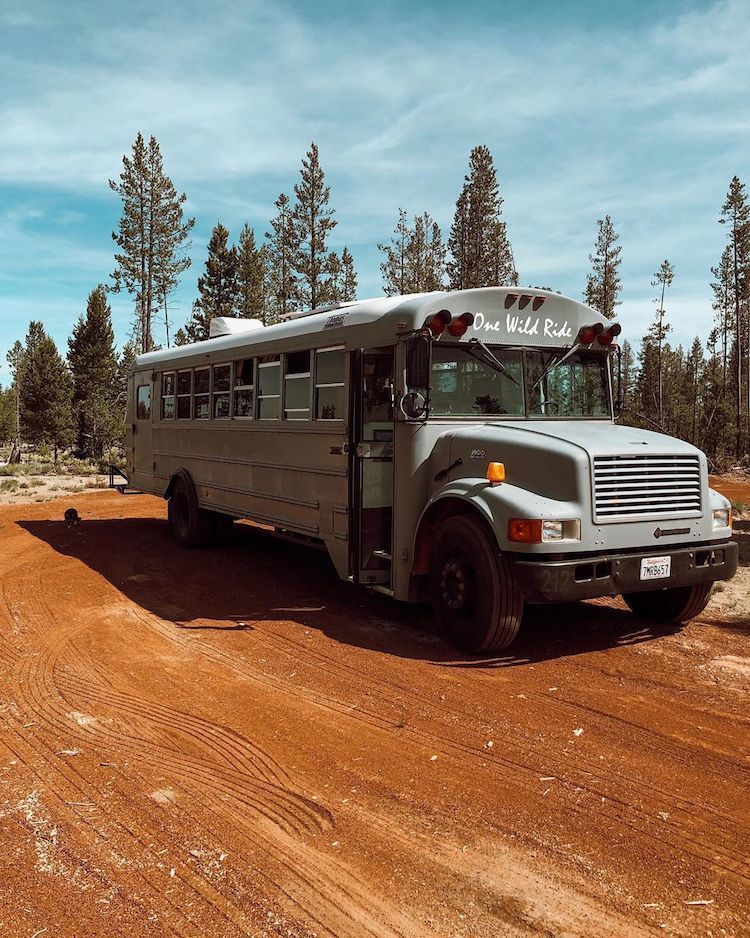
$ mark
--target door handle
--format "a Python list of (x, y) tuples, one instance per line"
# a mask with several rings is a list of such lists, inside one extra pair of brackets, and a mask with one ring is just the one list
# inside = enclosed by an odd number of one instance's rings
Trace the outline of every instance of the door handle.
[(356, 455), (359, 457), (369, 457), (371, 452), (371, 445), (368, 443), (359, 443), (356, 448)]

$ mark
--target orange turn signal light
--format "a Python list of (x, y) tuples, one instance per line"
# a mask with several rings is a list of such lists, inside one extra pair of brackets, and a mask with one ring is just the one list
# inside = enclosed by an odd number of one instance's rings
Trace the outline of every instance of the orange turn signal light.
[(490, 462), (487, 467), (486, 478), (491, 484), (499, 484), (505, 480), (505, 468), (504, 463), (498, 462)]
[(509, 519), (508, 526), (508, 539), (512, 541), (526, 543), (542, 543), (542, 523), (541, 519)]

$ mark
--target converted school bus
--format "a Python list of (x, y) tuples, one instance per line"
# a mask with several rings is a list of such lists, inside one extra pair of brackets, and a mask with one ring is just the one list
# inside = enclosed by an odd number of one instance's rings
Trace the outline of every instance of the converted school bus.
[(477, 653), (502, 650), (516, 637), (525, 603), (560, 602), (622, 593), (632, 610), (661, 621), (684, 621), (704, 609), (713, 581), (733, 576), (737, 562), (728, 501), (708, 487), (706, 458), (698, 449), (666, 435), (615, 425), (612, 372), (619, 327), (582, 304), (546, 290), (487, 288), (367, 300), (309, 312), (268, 328), (249, 320), (214, 320), (208, 341), (138, 356), (129, 377), (128, 477), (134, 487), (168, 498), (170, 522), (179, 541), (189, 547), (207, 546), (235, 518), (249, 518), (289, 535), (324, 544), (340, 577), (407, 601), (431, 600), (436, 618), (458, 648)]

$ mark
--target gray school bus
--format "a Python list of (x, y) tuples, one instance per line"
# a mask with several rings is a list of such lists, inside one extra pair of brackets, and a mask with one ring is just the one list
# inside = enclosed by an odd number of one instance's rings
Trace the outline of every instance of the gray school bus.
[(517, 635), (525, 603), (554, 603), (621, 594), (633, 612), (663, 622), (684, 622), (705, 608), (713, 581), (730, 578), (738, 565), (728, 500), (708, 486), (706, 457), (695, 447), (662, 434), (615, 425), (612, 376), (619, 326), (578, 302), (540, 289), (486, 288), (366, 300), (312, 311), (268, 328), (249, 320), (214, 319), (208, 341), (138, 356), (131, 371), (129, 393), (128, 476), (132, 486), (167, 498), (169, 522), (179, 542), (190, 548), (211, 545), (236, 518), (251, 519), (281, 534), (325, 546), (340, 577), (406, 601), (431, 601), (436, 619), (455, 645), (470, 653), (504, 650)]

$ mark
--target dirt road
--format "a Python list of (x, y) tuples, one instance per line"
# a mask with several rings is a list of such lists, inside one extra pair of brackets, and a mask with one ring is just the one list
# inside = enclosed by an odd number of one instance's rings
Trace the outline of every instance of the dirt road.
[[(37, 936), (130, 935), (535, 935), (748, 934), (750, 814), (750, 621), (720, 619), (712, 609), (682, 631), (655, 629), (612, 602), (542, 610), (531, 616), (513, 653), (488, 660), (462, 659), (432, 633), (427, 610), (399, 605), (339, 582), (324, 554), (275, 541), (243, 524), (231, 546), (185, 553), (168, 536), (163, 502), (150, 497), (96, 493), (54, 502), (0, 507), (0, 934)], [(84, 520), (70, 529), (61, 520), (69, 500)]]

